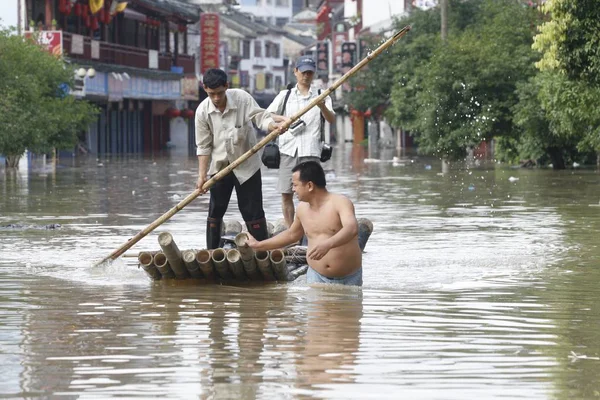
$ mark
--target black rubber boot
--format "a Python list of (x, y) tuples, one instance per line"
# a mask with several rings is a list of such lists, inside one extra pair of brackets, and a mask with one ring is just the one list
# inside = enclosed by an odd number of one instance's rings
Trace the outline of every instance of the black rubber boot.
[(207, 249), (215, 249), (221, 247), (221, 238), (222, 220), (208, 217), (207, 219), (206, 234), (206, 243)]
[(258, 220), (252, 221), (246, 221), (246, 225), (248, 229), (248, 231), (256, 240), (260, 241), (268, 239), (268, 230), (266, 220), (267, 219), (263, 218)]

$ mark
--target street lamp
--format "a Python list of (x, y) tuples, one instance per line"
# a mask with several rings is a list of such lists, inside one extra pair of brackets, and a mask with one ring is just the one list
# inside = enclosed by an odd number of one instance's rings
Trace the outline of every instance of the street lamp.
[(96, 73), (95, 69), (93, 68), (86, 69), (82, 67), (75, 71), (77, 75), (80, 79), (84, 79), (87, 75), (88, 78), (94, 78)]

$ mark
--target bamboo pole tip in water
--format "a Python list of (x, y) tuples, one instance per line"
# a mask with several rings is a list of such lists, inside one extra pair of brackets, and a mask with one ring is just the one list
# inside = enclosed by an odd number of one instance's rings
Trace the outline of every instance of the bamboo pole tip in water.
[(270, 258), (272, 262), (279, 262), (285, 258), (285, 254), (284, 254), (283, 250), (279, 249), (275, 249), (270, 252)]
[(214, 261), (220, 262), (225, 260), (226, 258), (226, 254), (225, 250), (221, 248), (218, 248), (213, 250), (211, 256)]
[(168, 232), (162, 232), (158, 237), (158, 241), (160, 246), (169, 246), (173, 241), (173, 236)]
[(233, 263), (237, 262), (241, 259), (241, 255), (239, 251), (236, 249), (230, 249), (227, 253), (226, 259), (227, 257), (228, 262)]
[(148, 252), (140, 252), (138, 256), (138, 260), (141, 265), (149, 265), (153, 263), (153, 258), (154, 258), (152, 254)]
[(211, 258), (211, 253), (209, 250), (205, 249), (198, 251), (198, 253), (196, 255), (196, 260), (201, 263), (205, 263), (209, 261)]
[(182, 252), (182, 258), (184, 262), (189, 263), (193, 262), (196, 258), (196, 255), (194, 251), (192, 250), (186, 250)]
[(238, 234), (235, 237), (234, 241), (237, 247), (245, 247), (247, 242), (249, 239), (249, 237), (247, 233), (246, 232), (242, 232)]

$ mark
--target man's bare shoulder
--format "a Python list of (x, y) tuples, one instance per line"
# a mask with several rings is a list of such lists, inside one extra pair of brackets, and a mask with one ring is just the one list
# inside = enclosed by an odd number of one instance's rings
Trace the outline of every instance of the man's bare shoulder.
[(331, 201), (340, 206), (353, 206), (353, 202), (347, 197), (341, 194), (329, 193)]

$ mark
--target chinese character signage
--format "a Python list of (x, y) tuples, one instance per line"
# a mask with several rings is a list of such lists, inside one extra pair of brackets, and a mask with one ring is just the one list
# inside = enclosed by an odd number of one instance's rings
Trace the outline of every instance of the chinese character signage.
[(351, 69), (356, 63), (357, 49), (356, 43), (352, 42), (344, 42), (341, 47), (342, 57), (341, 66), (344, 73)]
[(62, 31), (39, 31), (37, 32), (25, 32), (24, 35), (26, 38), (34, 40), (43, 48), (51, 54), (60, 57), (63, 53), (63, 40)]
[[(357, 51), (357, 47), (356, 43), (352, 42), (344, 42), (341, 46), (341, 55), (342, 53), (341, 62), (341, 73), (345, 74), (347, 72), (356, 64)], [(346, 81), (342, 87), (343, 91), (350, 91), (351, 89), (350, 85)]]
[(334, 70), (338, 72), (342, 71), (341, 70), (342, 58), (342, 44), (348, 40), (347, 36), (347, 32), (336, 32), (333, 36), (333, 50)]
[(317, 76), (322, 79), (327, 79), (329, 70), (329, 43), (324, 41), (317, 42), (317, 61), (316, 59), (317, 67)]
[(219, 55), (220, 51), (219, 32), (219, 15), (215, 13), (202, 13), (200, 22), (201, 38), (200, 50), (201, 58), (201, 73), (205, 73), (207, 69), (215, 68), (219, 68)]

